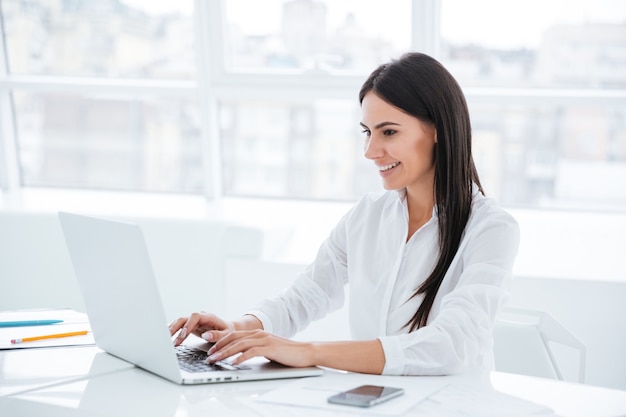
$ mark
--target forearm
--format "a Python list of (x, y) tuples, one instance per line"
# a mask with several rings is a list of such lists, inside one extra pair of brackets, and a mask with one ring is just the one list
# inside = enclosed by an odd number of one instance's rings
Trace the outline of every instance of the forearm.
[(260, 320), (252, 314), (247, 314), (243, 316), (238, 320), (233, 322), (235, 330), (263, 330), (263, 326)]
[(382, 374), (385, 364), (385, 355), (379, 339), (368, 341), (321, 342), (311, 344), (313, 364), (321, 366), (353, 372), (373, 374)]

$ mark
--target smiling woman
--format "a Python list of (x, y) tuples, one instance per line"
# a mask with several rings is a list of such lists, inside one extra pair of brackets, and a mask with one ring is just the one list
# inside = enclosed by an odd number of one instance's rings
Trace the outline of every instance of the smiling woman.
[[(368, 138), (365, 154), (382, 173), (385, 192), (365, 194), (341, 219), (321, 246), (315, 260), (288, 289), (275, 298), (264, 301), (239, 320), (227, 321), (210, 313), (195, 313), (171, 322), (170, 330), (179, 345), (192, 333), (214, 343), (208, 360), (216, 361), (238, 354), (235, 364), (259, 355), (292, 367), (319, 365), (356, 372), (403, 375), (424, 375), (457, 373), (472, 369), (493, 367), (492, 328), (498, 309), (506, 298), (508, 285), (519, 242), (519, 233), (516, 221), (484, 195), (472, 160), (468, 110), (460, 86), (441, 64), (425, 54), (410, 53), (377, 68), (364, 83), (359, 94), (362, 105), (362, 123)], [(350, 294), (350, 329), (354, 340), (323, 343), (292, 341), (290, 337), (343, 305), (346, 289)]]
[[(382, 179), (374, 164), (363, 156), (362, 114), (356, 94), (370, 70), (408, 50), (427, 52), (444, 64), (464, 90), (472, 120), (472, 153), (484, 192), (495, 199), (519, 220), (523, 238), (514, 274), (538, 281), (553, 279), (567, 289), (570, 280), (625, 281), (626, 186), (626, 2), (619, 0), (563, 0), (399, 0), (392, 3), (343, 0), (110, 1), (2, 0), (0, 6), (0, 202), (2, 208), (55, 211), (64, 207), (115, 215), (193, 217), (218, 214), (236, 222), (280, 225), (295, 236), (267, 252), (275, 260), (308, 264), (341, 215), (368, 191), (381, 191)], [(617, 299), (581, 291), (576, 303), (594, 306), (570, 317), (569, 328), (589, 322), (589, 343), (624, 349), (609, 332), (623, 323), (606, 325), (606, 338), (594, 338), (597, 323), (621, 308)], [(559, 302), (566, 318), (571, 307), (560, 286), (549, 294), (533, 288), (523, 294), (541, 310)], [(385, 179), (394, 181), (400, 159), (395, 155), (380, 162), (390, 170)], [(604, 369), (620, 370), (611, 361), (618, 356), (595, 351)], [(403, 229), (394, 245), (407, 244), (408, 229)], [(397, 317), (410, 317), (400, 304)], [(594, 308), (594, 321), (582, 316)]]

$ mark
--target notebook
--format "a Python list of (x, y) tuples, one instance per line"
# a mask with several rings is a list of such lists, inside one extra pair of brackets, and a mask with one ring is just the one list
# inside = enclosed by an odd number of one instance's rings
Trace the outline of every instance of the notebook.
[[(296, 368), (288, 367), (260, 358), (245, 361), (241, 367), (235, 367), (226, 360), (211, 366), (206, 363), (206, 352), (210, 345), (206, 343), (195, 346), (182, 346), (195, 351), (181, 355), (173, 345), (148, 251), (141, 229), (135, 224), (96, 218), (59, 211), (59, 218), (96, 344), (105, 351), (148, 371), (179, 384), (215, 383), (313, 376), (324, 374), (319, 367)], [(189, 362), (194, 360), (188, 356), (196, 356), (196, 362), (181, 369), (182, 356), (186, 355)]]

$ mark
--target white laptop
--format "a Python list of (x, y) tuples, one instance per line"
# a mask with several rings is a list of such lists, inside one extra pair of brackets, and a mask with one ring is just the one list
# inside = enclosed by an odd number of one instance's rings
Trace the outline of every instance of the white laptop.
[(96, 343), (104, 351), (178, 384), (193, 384), (315, 376), (323, 374), (323, 369), (316, 367), (298, 368), (288, 367), (260, 358), (245, 361), (240, 367), (233, 366), (226, 360), (213, 365), (206, 363), (206, 351), (210, 346), (207, 342), (194, 346), (185, 345), (175, 348), (169, 330), (149, 255), (141, 229), (134, 224), (60, 212), (59, 217)]

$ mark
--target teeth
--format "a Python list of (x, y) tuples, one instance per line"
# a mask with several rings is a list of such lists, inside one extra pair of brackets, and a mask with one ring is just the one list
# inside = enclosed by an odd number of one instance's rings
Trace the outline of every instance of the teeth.
[(379, 167), (379, 171), (386, 171), (393, 168), (399, 164), (399, 162), (395, 162), (395, 163), (388, 165)]

